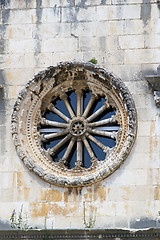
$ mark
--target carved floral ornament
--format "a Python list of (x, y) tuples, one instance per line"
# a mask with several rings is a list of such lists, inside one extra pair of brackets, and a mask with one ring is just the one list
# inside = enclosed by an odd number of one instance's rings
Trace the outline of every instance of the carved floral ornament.
[(132, 97), (124, 83), (105, 70), (90, 63), (68, 62), (70, 63), (61, 63), (56, 67), (51, 67), (35, 76), (33, 80), (28, 83), (24, 89), (19, 95), (14, 107), (12, 118), (12, 133), (14, 142), (18, 155), (27, 167), (47, 182), (61, 186), (83, 186), (92, 184), (103, 179), (113, 173), (122, 163), (128, 155), (135, 140), (137, 126), (136, 111)]

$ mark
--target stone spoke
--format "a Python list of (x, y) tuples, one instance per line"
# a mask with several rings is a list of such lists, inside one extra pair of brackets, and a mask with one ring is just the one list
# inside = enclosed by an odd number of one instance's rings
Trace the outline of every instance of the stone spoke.
[(116, 121), (114, 114), (113, 116), (110, 117), (110, 118), (103, 120), (91, 123), (87, 124), (90, 126), (88, 127), (95, 127), (108, 124), (111, 123), (115, 123)]
[(63, 155), (62, 161), (66, 162), (69, 156), (69, 155), (71, 152), (76, 140), (74, 140), (76, 139), (72, 137), (70, 142), (68, 146), (66, 151), (65, 152), (64, 157)]
[(63, 128), (67, 128), (68, 126), (68, 124), (64, 123), (57, 122), (49, 120), (45, 119), (47, 118), (42, 118), (41, 120), (41, 124), (47, 126), (51, 126)]
[(92, 134), (99, 135), (106, 137), (108, 137), (116, 140), (117, 136), (117, 132), (111, 132), (103, 131), (92, 129), (88, 129), (88, 132)]
[(61, 136), (65, 135), (69, 133), (69, 130), (65, 130), (57, 133), (53, 133), (45, 135), (43, 133), (42, 138), (42, 140), (45, 140), (43, 141), (47, 140)]
[(75, 167), (79, 167), (82, 166), (82, 141), (79, 137), (77, 140), (77, 161), (75, 165), (77, 166)]
[(88, 122), (89, 122), (96, 118), (97, 117), (109, 107), (108, 103), (106, 101), (103, 106), (100, 108), (94, 113), (89, 117), (87, 118)]
[(87, 105), (85, 110), (82, 116), (85, 118), (87, 117), (90, 110), (93, 104), (96, 99), (96, 95), (95, 97), (92, 93), (89, 103), (88, 101), (88, 105)]
[(118, 131), (120, 127), (118, 126), (105, 126), (101, 127), (97, 127), (94, 129), (98, 130), (111, 131), (109, 132), (113, 131), (111, 132), (115, 131)]
[[(42, 133), (52, 133), (61, 132), (62, 130), (62, 128), (43, 128), (45, 129), (40, 129), (39, 132)], [(64, 129), (63, 128), (63, 130), (64, 130)]]
[(82, 101), (82, 92), (83, 94), (82, 90), (77, 90), (75, 91), (77, 95), (77, 117), (80, 117), (81, 115)]
[(91, 158), (91, 159), (95, 158), (95, 155), (90, 146), (86, 138), (87, 137), (83, 137), (82, 139), (87, 150)]
[(102, 152), (105, 152), (106, 153), (109, 149), (110, 148), (104, 145), (104, 144), (99, 141), (94, 137), (88, 133), (86, 133), (86, 137), (94, 143), (104, 151)]
[(52, 148), (47, 150), (48, 153), (52, 156), (54, 156), (58, 149), (62, 147), (71, 137), (71, 134), (69, 134), (57, 144)]
[(63, 93), (60, 97), (63, 101), (64, 102), (67, 109), (71, 117), (71, 118), (75, 117), (75, 115), (70, 104), (68, 100), (68, 98), (67, 94)]
[(67, 122), (71, 121), (70, 120), (70, 119), (55, 107), (54, 106), (53, 104), (50, 104), (48, 108), (48, 109), (56, 114)]

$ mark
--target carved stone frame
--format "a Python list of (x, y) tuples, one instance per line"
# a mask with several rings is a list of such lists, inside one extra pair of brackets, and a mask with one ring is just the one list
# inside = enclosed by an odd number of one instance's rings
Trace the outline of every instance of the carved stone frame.
[[(29, 82), (19, 95), (14, 107), (11, 126), (14, 143), (19, 156), (26, 166), (44, 180), (52, 184), (55, 184), (61, 186), (73, 187), (89, 185), (101, 180), (105, 178), (111, 174), (121, 165), (128, 155), (135, 140), (137, 128), (137, 118), (135, 106), (133, 99), (127, 88), (121, 80), (115, 77), (104, 69), (90, 63), (69, 62), (65, 63), (61, 63), (55, 67), (51, 67), (35, 76), (33, 80)], [(93, 161), (92, 168), (86, 169), (80, 167), (72, 170), (65, 168), (63, 164), (52, 161), (50, 157), (41, 144), (41, 137), (38, 130), (38, 126), (41, 119), (42, 114), (50, 103), (54, 95), (56, 97), (71, 88), (76, 89), (77, 84), (80, 84), (80, 88), (85, 86), (92, 88), (92, 92), (101, 91), (107, 99), (109, 105), (115, 107), (117, 112), (116, 117), (120, 127), (115, 147), (114, 147), (107, 153), (104, 161)], [(62, 89), (61, 93), (59, 89)]]

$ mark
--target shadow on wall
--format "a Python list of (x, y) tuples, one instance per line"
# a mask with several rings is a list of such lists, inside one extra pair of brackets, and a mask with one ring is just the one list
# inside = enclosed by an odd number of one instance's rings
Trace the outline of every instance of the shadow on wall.
[(143, 3), (141, 7), (141, 17), (143, 21), (145, 27), (147, 25), (149, 20), (150, 20), (151, 16), (151, 5), (150, 0), (147, 2), (147, 3), (146, 5), (146, 0), (143, 0)]
[(6, 222), (2, 222), (0, 219), (0, 230), (10, 230), (11, 228), (10, 224)]
[(147, 218), (142, 218), (135, 220), (130, 223), (130, 228), (137, 229), (153, 228), (159, 228), (160, 226), (160, 219), (155, 219), (155, 220)]

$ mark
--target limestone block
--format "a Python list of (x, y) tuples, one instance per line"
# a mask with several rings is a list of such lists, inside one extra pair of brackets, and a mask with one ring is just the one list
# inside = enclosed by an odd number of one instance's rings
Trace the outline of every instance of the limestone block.
[[(117, 176), (114, 176), (114, 178), (110, 179), (112, 183), (112, 185), (116, 185), (117, 187), (121, 185), (121, 186), (134, 185), (146, 185), (147, 183), (147, 170), (145, 169), (138, 169), (128, 170), (130, 169), (124, 170), (120, 170), (119, 168), (117, 175), (118, 173), (118, 183), (117, 180)], [(139, 177), (140, 176), (142, 177)]]
[[(112, 4), (138, 4), (142, 4), (143, 2), (143, 0), (128, 0), (127, 3), (126, 2), (125, 0), (119, 0), (121, 1), (116, 0), (112, 0)], [(154, 1), (156, 0), (151, 0)]]
[(18, 95), (22, 88), (22, 86), (15, 86), (17, 87), (13, 86), (8, 86), (8, 90), (6, 94), (6, 98), (11, 99), (16, 99)]
[(10, 39), (12, 40), (8, 40), (8, 49), (7, 47), (8, 52), (12, 54), (12, 53), (16, 53), (33, 52), (35, 45), (35, 40), (33, 39), (25, 39), (20, 41), (18, 40)]
[(5, 190), (6, 188), (7, 190), (8, 186), (12, 186), (12, 188), (15, 188), (17, 183), (16, 180), (16, 175), (15, 177), (16, 173), (15, 172), (11, 172), (7, 171), (9, 172), (0, 172), (1, 182), (2, 185)]
[(138, 137), (140, 138), (136, 138), (138, 139), (136, 140), (134, 148), (135, 148), (135, 152), (140, 153), (144, 153), (142, 152), (147, 153), (151, 152), (150, 151), (150, 137)]
[(126, 50), (125, 53), (125, 64), (141, 63), (145, 64), (143, 63), (157, 63), (157, 65), (160, 61), (160, 57), (159, 50), (157, 49), (136, 49), (134, 50)]
[(33, 37), (36, 38), (37, 33), (39, 34), (39, 38), (41, 39), (45, 39), (57, 37), (57, 36), (62, 37), (70, 37), (71, 32), (70, 27), (70, 23), (43, 23), (45, 24), (41, 24), (38, 31), (37, 30), (36, 28), (33, 34)]
[(143, 34), (144, 30), (144, 24), (142, 20), (141, 19), (137, 20), (138, 19), (132, 19), (128, 20), (128, 19), (126, 20), (125, 18), (124, 23), (124, 33), (125, 35), (132, 34)]
[(157, 3), (153, 4), (151, 6), (151, 19), (158, 19), (160, 17), (159, 8), (157, 4)]
[(102, 50), (106, 50), (105, 49), (106, 40), (105, 37), (79, 37), (79, 44), (80, 50), (86, 51), (91, 50), (89, 51), (93, 50), (91, 51), (100, 50), (98, 51)]
[[(47, 186), (48, 188), (48, 183), (47, 185), (42, 181), (39, 179), (40, 180), (37, 185), (37, 179), (36, 175), (31, 174), (33, 175), (31, 177), (30, 172), (27, 171), (23, 163), (22, 161), (21, 164), (19, 167), (19, 170), (21, 165), (22, 170), (20, 170), (22, 171), (18, 170), (17, 175), (17, 187), (27, 187), (35, 189), (33, 188), (38, 187), (40, 187), (41, 184), (41, 187)], [(24, 171), (23, 172), (23, 167), (26, 170)]]
[(158, 19), (153, 19), (153, 29), (154, 29), (156, 33), (160, 33), (160, 18), (156, 18)]
[(13, 1), (7, 3), (9, 4), (5, 4), (5, 8), (10, 9), (24, 9), (26, 6), (26, 2), (25, 1), (21, 1), (15, 0)]
[(62, 200), (62, 191), (61, 191), (54, 189), (49, 189), (48, 192), (48, 201), (51, 202), (61, 202)]
[(26, 187), (21, 186), (21, 187), (18, 188), (17, 194), (19, 198), (18, 202), (19, 201), (23, 201), (21, 200), (24, 199), (29, 202), (31, 203), (32, 202), (47, 202), (48, 198), (48, 192), (47, 188), (36, 187), (38, 186), (31, 188), (26, 186)]
[(61, 51), (65, 52), (72, 51), (70, 52), (77, 50), (77, 39), (73, 38), (56, 38), (52, 39), (48, 39), (44, 42), (43, 43), (42, 48), (42, 52), (61, 52)]
[(116, 203), (116, 218), (117, 216), (121, 217), (119, 216), (123, 217), (121, 216), (126, 216), (130, 217), (128, 216), (133, 216), (134, 212), (135, 214), (134, 210), (134, 206), (133, 206), (131, 201), (120, 201)]
[(94, 6), (98, 5), (96, 6), (101, 5), (106, 5), (111, 4), (111, 0), (108, 0), (103, 3), (101, 0), (97, 0), (91, 1), (93, 0), (88, 0), (83, 3), (83, 1), (79, 0), (75, 0), (75, 5), (80, 6), (92, 6), (96, 5)]
[(106, 21), (103, 21), (99, 22), (84, 22), (72, 23), (72, 29), (71, 33), (77, 36), (77, 37), (80, 36), (94, 36), (92, 37), (99, 36), (103, 36), (107, 34), (108, 32), (108, 22)]
[(152, 125), (155, 124), (153, 122), (154, 120), (150, 121), (145, 121), (147, 122), (143, 121), (139, 121), (138, 126), (139, 124), (137, 135), (139, 137), (143, 137), (147, 136), (147, 137), (151, 136), (152, 132), (151, 134)]
[(24, 54), (20, 54), (16, 53), (18, 54), (10, 54), (6, 55), (5, 64), (5, 68), (15, 68), (15, 66), (18, 68), (23, 68), (24, 66), (25, 57)]
[(11, 24), (17, 24), (21, 23), (21, 24), (23, 23), (28, 24), (26, 23), (32, 24), (36, 23), (36, 10), (34, 9), (20, 10), (16, 9), (18, 10), (11, 10), (9, 16), (8, 23)]
[[(139, 116), (139, 121), (148, 121), (155, 120), (156, 113), (156, 109), (152, 108), (137, 108), (137, 112)], [(150, 115), (151, 114), (153, 115)]]
[(94, 199), (93, 197), (94, 201), (98, 201), (97, 200), (101, 202), (106, 200), (106, 189), (103, 187), (98, 186), (96, 187), (95, 185), (94, 190), (94, 197), (93, 195)]
[(86, 22), (96, 20), (96, 7), (90, 7), (86, 8), (80, 8), (78, 9), (76, 17), (77, 17), (77, 21), (84, 21)]
[(133, 192), (133, 196), (132, 200), (135, 201), (144, 201), (146, 200), (151, 201), (153, 200), (154, 192), (154, 188), (150, 185), (144, 186), (146, 185), (141, 185), (143, 186), (137, 186), (135, 187), (135, 191)]
[(1, 188), (0, 191), (1, 196), (0, 203), (0, 204), (4, 202), (15, 202), (17, 199), (17, 189), (15, 188)]
[[(33, 78), (34, 74), (34, 68), (31, 68), (30, 66), (32, 65), (28, 64), (29, 65), (29, 68), (25, 68), (21, 69), (17, 68), (16, 69), (10, 68), (6, 69), (6, 79), (9, 85), (14, 85), (16, 81), (17, 86), (18, 85), (20, 85), (24, 86), (28, 81), (28, 80)], [(25, 71), (25, 75), (24, 73)]]
[[(127, 185), (125, 186), (118, 186), (114, 185), (114, 186), (111, 187), (110, 185), (108, 188), (108, 195), (107, 197), (108, 201), (115, 203), (115, 205), (119, 202), (133, 200), (133, 191), (134, 191), (136, 186), (132, 185), (132, 186)], [(116, 195), (115, 193), (116, 191)]]
[(144, 35), (130, 35), (128, 36), (119, 36), (119, 45), (121, 49), (133, 49), (140, 48), (140, 49), (144, 48)]
[(75, 35), (76, 36), (96, 36), (96, 31), (95, 24), (92, 22), (87, 22), (89, 23), (84, 22), (81, 22), (77, 23), (73, 23), (71, 24), (72, 28), (71, 33)]
[(102, 216), (106, 216), (107, 217), (109, 216), (112, 217), (110, 216), (115, 217), (116, 215), (116, 204), (118, 203), (109, 201), (105, 201), (101, 203), (98, 203), (96, 204), (97, 208), (96, 213), (96, 217)]
[(52, 7), (50, 8), (65, 6), (63, 7), (68, 7), (74, 5), (74, 0), (69, 0), (71, 1), (65, 0), (61, 1), (57, 0), (42, 0), (42, 4), (41, 4), (43, 8), (48, 7)]
[(70, 22), (85, 21), (83, 22), (93, 21), (94, 18), (96, 21), (96, 7), (80, 8), (75, 8), (71, 7), (69, 8), (62, 8), (62, 22)]
[(53, 8), (44, 8), (42, 12), (41, 22), (44, 23), (48, 23), (59, 22), (60, 20), (60, 8), (56, 8), (57, 7)]
[(55, 219), (55, 223), (54, 227), (57, 229), (62, 229), (65, 224), (66, 228), (73, 228), (77, 229), (84, 228), (84, 225), (82, 217), (73, 217), (57, 216), (59, 217)]
[(145, 95), (142, 94), (138, 94), (140, 95), (135, 95), (134, 97), (136, 106), (138, 107), (136, 108), (145, 108), (143, 107), (147, 108), (150, 108), (151, 104), (151, 100), (153, 100), (149, 94), (147, 95), (143, 94)]
[(155, 34), (153, 35), (149, 35), (145, 36), (145, 47), (148, 48), (160, 48), (160, 35), (159, 34)]
[(61, 61), (62, 57), (63, 59), (63, 61), (72, 61), (76, 59), (78, 61), (82, 61), (83, 59), (83, 52), (77, 51), (79, 52), (75, 51), (65, 52), (61, 51), (63, 52), (54, 52), (52, 55), (52, 61), (53, 65), (54, 65)]
[(107, 20), (130, 19), (140, 19), (140, 10), (141, 10), (139, 5), (127, 5), (121, 6), (114, 5), (110, 6), (98, 6), (97, 9), (97, 20)]
[(124, 51), (122, 50), (116, 50), (112, 49), (114, 50), (110, 50), (106, 52), (106, 57), (105, 61), (106, 61), (110, 64), (117, 64), (115, 65), (119, 64), (122, 65), (124, 62)]
[[(141, 229), (142, 228), (145, 226), (143, 225), (142, 227), (141, 223), (141, 218), (143, 219), (143, 216), (145, 216), (144, 218), (150, 218), (148, 220), (154, 216), (155, 216), (155, 212), (154, 201), (149, 201), (145, 199), (144, 201), (133, 201), (132, 204), (134, 206), (135, 216), (134, 220), (132, 219), (133, 222), (137, 222), (137, 223)], [(151, 222), (147, 221), (147, 219), (146, 220), (146, 225), (149, 225), (144, 227), (146, 228), (147, 227), (151, 227)], [(136, 226), (132, 226), (133, 228)]]
[[(114, 69), (111, 71), (114, 71), (114, 74), (120, 78), (125, 82), (136, 81), (140, 81), (142, 79), (141, 66), (137, 64), (132, 64), (130, 65), (114, 65)], [(136, 99), (135, 100), (136, 102)]]
[[(95, 228), (109, 228), (113, 229), (115, 227), (115, 223), (119, 220), (118, 219), (114, 217), (116, 216), (101, 216), (100, 218), (100, 216), (96, 218)], [(127, 227), (127, 225), (124, 226)]]
[[(125, 82), (125, 83), (129, 89), (132, 95), (133, 94), (147, 94), (145, 93), (149, 94), (150, 92), (149, 87), (146, 81), (140, 81), (128, 82), (129, 81)], [(145, 105), (144, 108), (146, 107)]]
[(9, 25), (6, 30), (6, 38), (9, 39), (19, 39), (28, 38), (32, 38), (33, 25), (31, 24), (18, 24), (14, 25)]
[(40, 53), (36, 55), (35, 58), (37, 67), (44, 68), (45, 68), (52, 65), (52, 53)]
[(26, 8), (36, 8), (38, 6), (38, 2), (34, 1), (26, 1)]
[(160, 172), (158, 167), (154, 169), (149, 168), (151, 169), (148, 169), (148, 185), (153, 186), (155, 186), (157, 183), (158, 182), (160, 181)]
[(111, 50), (109, 49), (114, 49), (114, 50), (118, 49), (119, 46), (118, 37), (113, 35), (114, 36), (110, 36), (106, 37), (106, 49)]
[(132, 150), (128, 158), (127, 159), (127, 160), (121, 167), (122, 170), (126, 168), (127, 167), (129, 169), (134, 169), (143, 168), (147, 169), (154, 166), (153, 160), (151, 163), (150, 159), (150, 155), (149, 157), (148, 153), (134, 153)]
[(108, 23), (109, 27), (108, 32), (109, 35), (123, 35), (124, 29), (123, 31), (124, 26), (123, 28), (124, 23), (125, 22), (120, 20), (117, 20), (113, 21), (109, 21)]
[(33, 69), (36, 65), (36, 57), (38, 57), (38, 53), (30, 52), (28, 53), (27, 51), (24, 56), (25, 59), (24, 64), (24, 68), (28, 68), (27, 69), (32, 67)]

